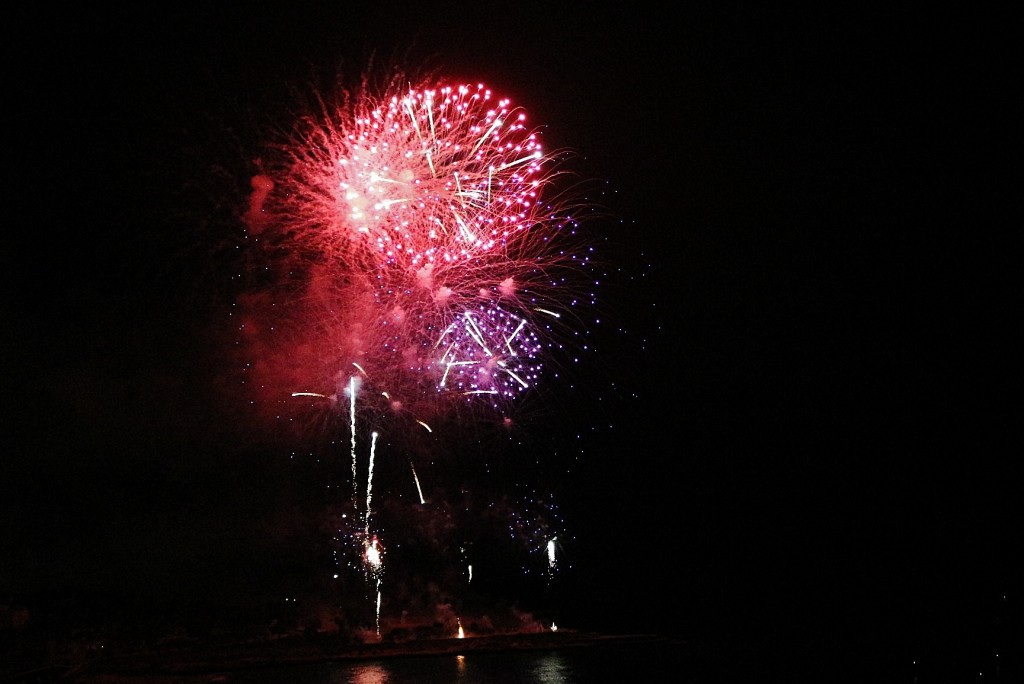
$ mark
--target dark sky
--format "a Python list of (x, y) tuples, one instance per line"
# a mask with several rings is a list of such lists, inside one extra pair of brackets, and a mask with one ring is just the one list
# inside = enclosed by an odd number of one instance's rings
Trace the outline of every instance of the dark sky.
[(632, 2), (600, 10), (479, 2), (460, 9), (367, 7), (354, 13), (339, 3), (287, 3), (247, 13), (233, 9), (128, 10), (71, 17), (16, 16), (5, 72), (8, 182), (4, 248), (5, 447), (0, 467), (0, 603), (66, 591), (190, 594), (304, 570), (287, 549), (316, 546), (316, 530), (302, 530), (303, 502), (320, 497), (316, 457), (245, 423), (245, 402), (224, 379), (239, 261), (236, 250), (257, 124), (274, 120), (313, 74), (360, 73), (370, 58), (414, 70), (426, 66), (511, 93), (554, 144), (574, 149), (580, 175), (599, 180), (601, 217), (585, 223), (610, 274), (597, 294), (605, 310), (570, 392), (553, 396), (523, 440), (554, 456), (572, 580), (564, 592), (571, 613), (610, 629), (767, 629), (783, 623), (802, 637), (880, 634), (887, 644), (911, 644), (982, 633), (1003, 601), (1019, 614), (1024, 573), (1011, 554), (1021, 543), (1019, 288), (1015, 283), (1019, 179), (1006, 132), (1019, 103), (1006, 62), (1011, 38), (1005, 18), (926, 10), (683, 8), (672, 15)]

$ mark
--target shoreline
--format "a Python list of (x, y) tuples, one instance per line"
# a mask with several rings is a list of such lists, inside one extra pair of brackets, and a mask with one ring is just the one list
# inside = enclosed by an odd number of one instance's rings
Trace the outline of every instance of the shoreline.
[(111, 655), (93, 660), (63, 674), (58, 681), (72, 681), (81, 684), (130, 684), (134, 682), (186, 681), (205, 682), (218, 681), (217, 673), (282, 666), (330, 662), (345, 662), (410, 657), (460, 655), (471, 653), (577, 648), (601, 645), (666, 640), (662, 636), (650, 634), (609, 634), (567, 631), (475, 636), (456, 638), (411, 640), (399, 642), (353, 643), (314, 642), (299, 640), (190, 648)]

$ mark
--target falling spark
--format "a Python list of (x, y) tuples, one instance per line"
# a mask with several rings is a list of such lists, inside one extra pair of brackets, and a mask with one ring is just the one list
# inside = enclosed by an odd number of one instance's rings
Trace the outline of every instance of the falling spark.
[(356, 439), (356, 416), (355, 411), (356, 401), (355, 397), (357, 384), (355, 376), (351, 376), (349, 382), (350, 414), (350, 431), (351, 439), (350, 444), (353, 493), (353, 505), (355, 506), (357, 502), (358, 491), (357, 470)]
[(378, 432), (374, 431), (371, 435), (371, 446), (367, 479), (366, 505), (365, 526), (365, 535), (369, 536), (370, 519), (371, 515), (372, 487), (374, 469), (375, 451), (378, 436)]
[(376, 605), (375, 613), (376, 617), (376, 633), (379, 638), (380, 634), (380, 617), (381, 599), (380, 582), (379, 578), (377, 583), (378, 587)]
[(410, 465), (417, 490), (419, 496), (420, 504), (425, 504), (426, 502), (422, 490), (418, 476), (415, 469), (415, 467), (410, 461)]

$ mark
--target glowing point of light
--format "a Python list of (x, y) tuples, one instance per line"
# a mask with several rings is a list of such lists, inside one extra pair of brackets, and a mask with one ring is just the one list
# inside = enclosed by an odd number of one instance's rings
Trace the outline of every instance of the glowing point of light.
[(375, 570), (380, 569), (382, 565), (382, 558), (381, 547), (377, 538), (373, 536), (365, 545), (364, 557), (368, 565)]

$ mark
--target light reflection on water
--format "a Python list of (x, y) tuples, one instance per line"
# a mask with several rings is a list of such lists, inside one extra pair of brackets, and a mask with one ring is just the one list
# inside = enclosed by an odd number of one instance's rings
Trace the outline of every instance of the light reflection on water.
[(558, 684), (569, 681), (572, 681), (570, 667), (562, 652), (552, 652), (541, 658), (539, 658), (534, 668), (534, 681), (538, 684)]
[(543, 653), (477, 654), (471, 657), (461, 655), (445, 657), (402, 659), (343, 665), (335, 665), (326, 684), (404, 684), (412, 682), (449, 682), (453, 684), (571, 684), (577, 681), (573, 676), (570, 664), (561, 652)]
[(296, 665), (228, 673), (221, 681), (227, 684), (585, 684), (592, 682), (623, 681), (652, 681), (667, 672), (679, 674), (680, 662), (669, 646), (663, 644), (657, 647), (605, 648), (586, 648), (545, 651), (511, 651), (451, 656), (399, 657), (374, 661), (342, 662)]
[(354, 684), (389, 684), (389, 673), (380, 663), (369, 663), (360, 666), (354, 669), (349, 680)]

